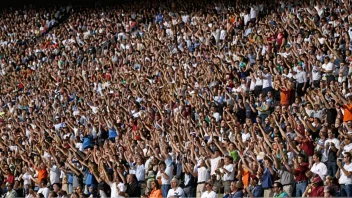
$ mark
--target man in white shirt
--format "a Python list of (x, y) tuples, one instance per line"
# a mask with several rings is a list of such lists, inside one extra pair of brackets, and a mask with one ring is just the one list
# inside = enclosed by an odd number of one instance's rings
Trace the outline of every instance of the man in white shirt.
[(223, 175), (222, 179), (223, 181), (224, 191), (225, 193), (230, 192), (230, 185), (233, 180), (234, 182), (234, 171), (233, 158), (230, 156), (225, 156), (224, 160), (224, 164), (223, 168), (220, 168), (219, 171), (224, 174)]
[(273, 90), (272, 85), (272, 77), (270, 73), (268, 68), (266, 68), (268, 67), (264, 68), (264, 72), (262, 73), (261, 78), (263, 81), (263, 90), (262, 88), (264, 95), (265, 96), (266, 96), (268, 92)]
[(333, 176), (337, 175), (336, 174), (337, 168), (336, 161), (337, 157), (337, 153), (340, 148), (340, 142), (335, 136), (335, 135), (331, 129), (328, 129), (328, 137), (325, 142), (324, 147), (325, 147), (324, 152), (325, 157), (326, 155), (327, 160), (326, 164), (327, 164), (328, 171), (328, 175)]
[(211, 181), (207, 181), (205, 185), (206, 191), (203, 192), (201, 196), (201, 198), (217, 198), (217, 195), (215, 191), (213, 191), (213, 183)]
[(297, 96), (301, 97), (304, 96), (306, 88), (308, 87), (306, 87), (307, 81), (307, 77), (306, 73), (303, 69), (301, 65), (300, 64), (297, 68), (296, 80), (297, 82)]
[(342, 163), (341, 160), (338, 160), (337, 163), (338, 166), (340, 171), (339, 178), (340, 189), (341, 197), (351, 197), (352, 195), (352, 172), (351, 153), (345, 153), (343, 159), (343, 160), (345, 164), (342, 167)]
[(335, 67), (333, 63), (331, 62), (329, 57), (327, 56), (325, 56), (324, 59), (324, 64), (322, 66), (322, 71), (325, 72), (325, 75), (327, 79), (328, 84), (330, 84), (331, 81), (333, 81), (335, 77), (333, 75), (333, 71), (335, 71)]
[(43, 194), (44, 198), (48, 198), (49, 196), (50, 191), (48, 187), (47, 186), (47, 181), (46, 179), (42, 179), (40, 183), (40, 187), (37, 193), (38, 194)]
[(7, 198), (17, 198), (17, 193), (13, 188), (13, 184), (9, 183), (6, 183), (7, 191), (7, 192), (4, 197)]
[(205, 166), (205, 163), (203, 159), (201, 159), (199, 163), (199, 165), (197, 169), (195, 170), (193, 175), (198, 178), (197, 185), (198, 183), (197, 188), (196, 197), (199, 198), (200, 198), (204, 190), (205, 184), (206, 181), (210, 178), (208, 170)]
[(323, 181), (324, 181), (326, 176), (327, 176), (327, 166), (323, 163), (321, 162), (321, 158), (322, 156), (320, 152), (315, 152), (313, 156), (314, 163), (313, 166), (312, 166), (310, 171), (315, 174), (320, 176)]
[(165, 162), (160, 162), (159, 165), (159, 170), (156, 177), (157, 179), (161, 179), (162, 184), (161, 187), (163, 197), (166, 197), (170, 188), (171, 188), (171, 180), (173, 177), (173, 167), (170, 155), (168, 158), (166, 158)]

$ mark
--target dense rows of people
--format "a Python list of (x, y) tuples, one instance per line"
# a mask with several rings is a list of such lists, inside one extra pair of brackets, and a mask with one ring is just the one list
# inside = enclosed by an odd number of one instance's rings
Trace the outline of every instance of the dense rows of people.
[(183, 197), (212, 198), (257, 197), (352, 197), (352, 191), (352, 21), (351, 0), (297, 1), (192, 1), (172, 0), (164, 1), (150, 0), (131, 4), (90, 8), (70, 6), (40, 9), (29, 6), (19, 9), (3, 9), (0, 16), (0, 173), (1, 194), (6, 198), (31, 197), (114, 197), (170, 198)]

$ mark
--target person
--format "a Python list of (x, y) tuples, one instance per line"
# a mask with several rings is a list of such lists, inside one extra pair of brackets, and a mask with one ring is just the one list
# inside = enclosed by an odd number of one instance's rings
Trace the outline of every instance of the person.
[(325, 180), (325, 178), (327, 175), (327, 166), (323, 163), (321, 161), (321, 155), (322, 157), (321, 153), (317, 152), (315, 152), (313, 156), (314, 163), (310, 170), (313, 174), (318, 175), (319, 175), (319, 177), (323, 180)]
[(152, 187), (152, 190), (149, 195), (149, 198), (162, 198), (162, 195), (161, 190), (159, 184), (157, 180), (153, 180), (151, 183)]
[(5, 185), (7, 189), (7, 191), (5, 195), (5, 198), (15, 198), (17, 197), (17, 193), (13, 188), (13, 184), (9, 183), (6, 183)]
[(277, 182), (275, 182), (273, 186), (274, 196), (275, 197), (282, 197), (280, 198), (285, 197), (289, 197), (289, 196), (284, 190), (283, 192), (283, 187), (281, 183)]
[(296, 185), (296, 197), (301, 197), (308, 185), (308, 178), (306, 174), (309, 170), (309, 165), (308, 163), (303, 160), (305, 160), (305, 156), (303, 154), (299, 154), (297, 158), (293, 158), (294, 166), (294, 173)]
[(172, 166), (171, 164), (167, 166), (165, 162), (160, 162), (159, 165), (159, 170), (156, 177), (161, 180), (162, 184), (161, 183), (161, 188), (163, 195), (163, 197), (166, 197), (170, 188), (171, 188), (171, 184), (172, 174)]
[(127, 181), (126, 179), (127, 184), (126, 191), (123, 193), (122, 193), (126, 198), (126, 196), (133, 197), (139, 197), (141, 192), (140, 189), (139, 185), (138, 187), (138, 181), (137, 183), (136, 176), (133, 174), (129, 174), (127, 177)]
[(262, 197), (264, 193), (264, 191), (261, 185), (258, 184), (258, 178), (256, 176), (252, 175), (250, 181), (250, 186), (249, 186), (245, 188), (246, 192), (247, 193), (249, 197)]
[(173, 178), (171, 181), (171, 188), (168, 192), (167, 194), (167, 198), (175, 198), (179, 197), (184, 198), (185, 196), (183, 189), (180, 187), (179, 186), (179, 182), (177, 178)]
[(324, 196), (324, 188), (323, 181), (319, 175), (318, 175), (313, 178), (312, 179), (312, 183), (307, 187), (305, 192), (303, 193), (302, 197), (320, 197)]
[(202, 193), (201, 198), (216, 198), (218, 197), (216, 192), (214, 191), (213, 190), (213, 185), (211, 181), (207, 181), (205, 185), (205, 189), (207, 189)]
[(208, 170), (205, 166), (205, 162), (202, 158), (199, 162), (199, 166), (197, 167), (193, 173), (193, 176), (197, 177), (197, 191), (196, 195), (198, 197), (196, 198), (201, 197), (202, 192), (204, 191), (205, 183), (209, 178), (209, 175)]
[(264, 190), (264, 197), (272, 197), (273, 195), (272, 191), (271, 190), (273, 186), (274, 182), (274, 178), (276, 174), (275, 171), (272, 166), (272, 162), (267, 156), (264, 160), (264, 163), (265, 167), (264, 172), (261, 178), (263, 178), (262, 179), (261, 183)]
[(44, 177), (43, 179), (41, 179), (40, 183), (40, 187), (37, 193), (38, 194), (43, 194), (44, 197), (47, 198), (49, 197), (50, 190), (47, 185), (48, 185), (47, 181)]
[(340, 195), (345, 197), (349, 197), (352, 196), (352, 165), (351, 160), (352, 162), (351, 153), (344, 153), (343, 158), (344, 165), (342, 165), (342, 160), (338, 159), (337, 164), (339, 168), (339, 174), (335, 177), (339, 178), (340, 190)]
[(225, 194), (224, 198), (235, 197), (240, 198), (238, 197), (243, 197), (244, 195), (243, 190), (244, 186), (243, 186), (242, 182), (238, 181), (238, 182), (233, 181), (232, 183), (231, 181), (230, 189), (230, 193)]

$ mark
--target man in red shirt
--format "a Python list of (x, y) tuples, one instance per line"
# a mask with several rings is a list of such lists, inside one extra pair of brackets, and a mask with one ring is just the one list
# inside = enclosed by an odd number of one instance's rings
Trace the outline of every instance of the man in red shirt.
[(305, 163), (305, 157), (303, 154), (299, 154), (297, 159), (295, 158), (293, 158), (294, 166), (294, 173), (296, 184), (296, 197), (302, 197), (302, 195), (305, 191), (307, 187), (308, 183), (308, 179), (306, 175), (306, 172), (309, 171), (309, 165), (306, 161)]

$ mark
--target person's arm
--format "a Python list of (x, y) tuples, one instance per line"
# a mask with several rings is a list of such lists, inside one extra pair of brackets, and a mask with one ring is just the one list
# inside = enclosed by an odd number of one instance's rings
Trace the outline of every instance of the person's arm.
[(352, 175), (352, 171), (349, 171), (344, 168), (341, 161), (339, 160), (337, 160), (337, 165), (339, 168), (339, 170), (343, 172), (347, 177), (351, 177)]

